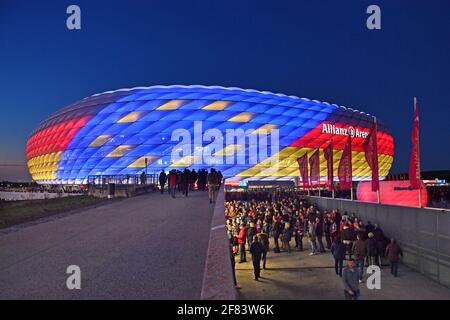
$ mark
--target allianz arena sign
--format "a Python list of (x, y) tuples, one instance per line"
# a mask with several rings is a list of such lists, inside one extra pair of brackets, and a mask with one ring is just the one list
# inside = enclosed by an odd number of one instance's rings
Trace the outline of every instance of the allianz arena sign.
[(368, 136), (369, 132), (364, 130), (360, 130), (359, 128), (354, 128), (353, 126), (345, 127), (339, 127), (333, 124), (325, 124), (325, 122), (322, 126), (322, 133), (337, 135), (349, 136), (353, 138), (356, 137), (364, 138), (364, 139)]

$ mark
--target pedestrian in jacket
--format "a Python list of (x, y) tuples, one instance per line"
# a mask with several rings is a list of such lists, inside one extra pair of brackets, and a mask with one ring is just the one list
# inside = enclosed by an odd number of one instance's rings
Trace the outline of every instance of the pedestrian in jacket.
[(218, 179), (219, 179), (216, 171), (213, 167), (210, 171), (211, 172), (207, 174), (208, 192), (210, 203), (214, 203), (216, 200), (217, 193), (217, 189), (219, 184)]
[(247, 230), (247, 241), (248, 247), (249, 249), (253, 238), (256, 233), (255, 225), (252, 218), (251, 220), (250, 218)]
[(190, 188), (191, 190), (195, 190), (195, 185), (197, 181), (198, 175), (195, 170), (196, 169), (193, 169), (190, 174), (190, 182), (189, 180)]
[(231, 245), (229, 248), (230, 259), (232, 267), (232, 271), (233, 281), (236, 289), (240, 289), (240, 286), (238, 286), (236, 277), (235, 268), (235, 258), (232, 247)]
[(172, 198), (175, 198), (175, 194), (177, 183), (177, 175), (176, 171), (172, 170), (169, 175), (168, 180), (169, 187), (170, 191), (170, 196), (171, 194)]
[(289, 254), (291, 251), (290, 243), (291, 237), (291, 233), (290, 224), (288, 223), (286, 223), (282, 233), (282, 239), (284, 246), (284, 247), (287, 251)]
[(350, 259), (349, 258), (346, 268), (344, 268), (342, 278), (344, 286), (344, 292), (346, 300), (358, 300), (360, 295), (359, 282), (359, 275), (357, 269), (356, 271), (354, 260)]
[(240, 225), (240, 230), (237, 236), (238, 244), (239, 245), (240, 259), (239, 263), (247, 262), (246, 261), (246, 253), (245, 249), (246, 237), (246, 228), (243, 223)]
[(254, 236), (253, 241), (250, 247), (250, 252), (252, 256), (252, 260), (254, 271), (255, 280), (258, 281), (260, 277), (260, 263), (263, 251), (264, 251), (262, 244), (259, 242), (257, 236)]
[(342, 276), (343, 262), (345, 258), (345, 247), (341, 240), (337, 237), (331, 246), (331, 251), (333, 255), (335, 263), (335, 269), (336, 275)]
[(310, 243), (311, 247), (311, 251), (310, 255), (315, 255), (317, 251), (316, 236), (316, 226), (314, 220), (310, 219), (308, 225), (308, 236)]
[(377, 254), (378, 252), (377, 258), (377, 262), (376, 264), (381, 267), (381, 263), (382, 265), (381, 259), (385, 252), (386, 246), (386, 245), (389, 241), (390, 240), (386, 240), (384, 233), (378, 224), (374, 224), (374, 227), (372, 232), (374, 235), (374, 239), (376, 240), (377, 246)]
[(387, 256), (391, 266), (391, 274), (395, 277), (399, 276), (398, 275), (398, 264), (400, 260), (400, 256), (404, 257), (403, 256), (403, 253), (401, 247), (399, 246), (394, 238), (392, 238), (390, 244), (387, 246), (386, 251), (386, 256)]
[(327, 249), (331, 249), (332, 242), (331, 237), (331, 231), (332, 221), (328, 212), (324, 218), (324, 230), (326, 242), (326, 247)]
[(352, 250), (353, 255), (355, 260), (356, 266), (359, 276), (359, 281), (362, 282), (362, 280), (364, 272), (364, 264), (367, 253), (367, 246), (366, 242), (362, 240), (362, 236), (363, 235), (359, 234), (357, 236), (357, 240), (354, 242)]
[(316, 218), (316, 234), (317, 242), (319, 246), (319, 251), (320, 253), (324, 253), (325, 251), (323, 241), (323, 222), (321, 218)]
[(367, 245), (367, 249), (368, 265), (375, 265), (377, 261), (378, 252), (378, 248), (377, 243), (372, 232), (369, 232), (368, 234)]
[(276, 253), (280, 253), (279, 242), (279, 238), (282, 232), (283, 228), (283, 227), (281, 223), (277, 217), (272, 227), (273, 231), (274, 241), (275, 246), (274, 251)]
[(296, 237), (296, 247), (299, 251), (303, 251), (303, 242), (304, 230), (304, 226), (303, 222), (300, 218), (297, 220)]
[(182, 190), (183, 194), (187, 197), (188, 196), (189, 188), (191, 177), (191, 173), (187, 168), (183, 170), (182, 177)]
[(166, 184), (167, 176), (164, 170), (165, 169), (163, 169), (160, 174), (159, 177), (160, 188), (161, 194), (164, 194), (165, 184)]
[(269, 238), (267, 234), (265, 233), (258, 233), (257, 236), (258, 240), (261, 244), (263, 248), (262, 256), (263, 264), (263, 269), (266, 269), (266, 266), (267, 254), (269, 251)]

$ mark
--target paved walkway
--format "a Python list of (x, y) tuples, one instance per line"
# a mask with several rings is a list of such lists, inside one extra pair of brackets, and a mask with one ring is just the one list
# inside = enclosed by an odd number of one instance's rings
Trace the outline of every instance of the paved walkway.
[[(208, 202), (207, 192), (193, 192), (187, 199), (179, 195), (176, 199), (157, 193), (140, 196), (109, 204), (57, 219), (22, 228), (17, 231), (0, 234), (0, 299), (199, 299), (200, 295), (213, 206)], [(66, 268), (70, 265), (78, 265), (81, 269), (81, 290), (68, 290), (66, 286)]]
[[(305, 300), (339, 300), (344, 299), (342, 279), (335, 275), (334, 262), (330, 253), (326, 253), (313, 256), (309, 256), (309, 251), (298, 252), (293, 250), (290, 255), (284, 252), (277, 254), (270, 252), (267, 259), (267, 270), (261, 270), (262, 279), (258, 281), (254, 280), (251, 256), (247, 256), (247, 263), (238, 264), (240, 258), (236, 256), (236, 274), (238, 283), (242, 288), (239, 292), (239, 299), (256, 299), (261, 300), (270, 299)], [(361, 285), (361, 299), (369, 300), (386, 299), (390, 300), (403, 299), (450, 299), (450, 289), (440, 285), (420, 274), (402, 265), (399, 268), (399, 277), (395, 278), (391, 275), (389, 267), (383, 267), (381, 271), (381, 290), (368, 290), (364, 281)]]

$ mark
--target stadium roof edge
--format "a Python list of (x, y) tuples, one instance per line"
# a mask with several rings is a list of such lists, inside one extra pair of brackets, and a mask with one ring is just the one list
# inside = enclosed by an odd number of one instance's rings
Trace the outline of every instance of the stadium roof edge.
[(238, 87), (227, 87), (216, 85), (209, 86), (203, 85), (156, 85), (152, 86), (143, 86), (128, 88), (124, 88), (97, 93), (87, 97), (83, 98), (82, 100), (88, 99), (92, 97), (96, 97), (105, 94), (111, 94), (119, 92), (124, 92), (136, 90), (161, 89), (174, 89), (178, 88), (183, 89), (190, 89), (194, 88), (205, 89), (213, 89), (228, 90), (230, 91), (235, 90), (250, 93), (262, 94), (269, 95), (274, 95), (280, 97), (303, 100), (316, 103), (321, 103), (334, 106), (345, 109), (349, 109), (353, 111), (358, 112), (365, 113), (356, 109), (348, 108), (344, 106), (341, 106), (324, 101), (314, 100), (308, 98), (295, 96), (293, 95), (288, 95), (280, 93), (276, 93), (269, 91), (263, 91), (252, 89), (245, 89)]

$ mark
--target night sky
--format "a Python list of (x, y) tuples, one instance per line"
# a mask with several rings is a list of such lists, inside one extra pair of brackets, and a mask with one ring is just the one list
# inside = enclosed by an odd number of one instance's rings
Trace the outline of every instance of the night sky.
[[(413, 97), (418, 96), (421, 115), (421, 148), (422, 170), (450, 169), (450, 107), (450, 0), (416, 1), (412, 0), (378, 1), (259, 0), (119, 1), (40, 1), (0, 0), (0, 180), (30, 180), (25, 163), (25, 147), (27, 138), (38, 123), (60, 108), (95, 93), (127, 87), (157, 85), (186, 84), (221, 85), (269, 91), (324, 101), (360, 110), (374, 115), (389, 127), (395, 139), (395, 154), (392, 172), (406, 172), (408, 167), (413, 113)], [(74, 3), (81, 7), (82, 30), (70, 31), (66, 28), (66, 7)], [(381, 7), (382, 30), (368, 30), (366, 26), (366, 7), (374, 3)]]

